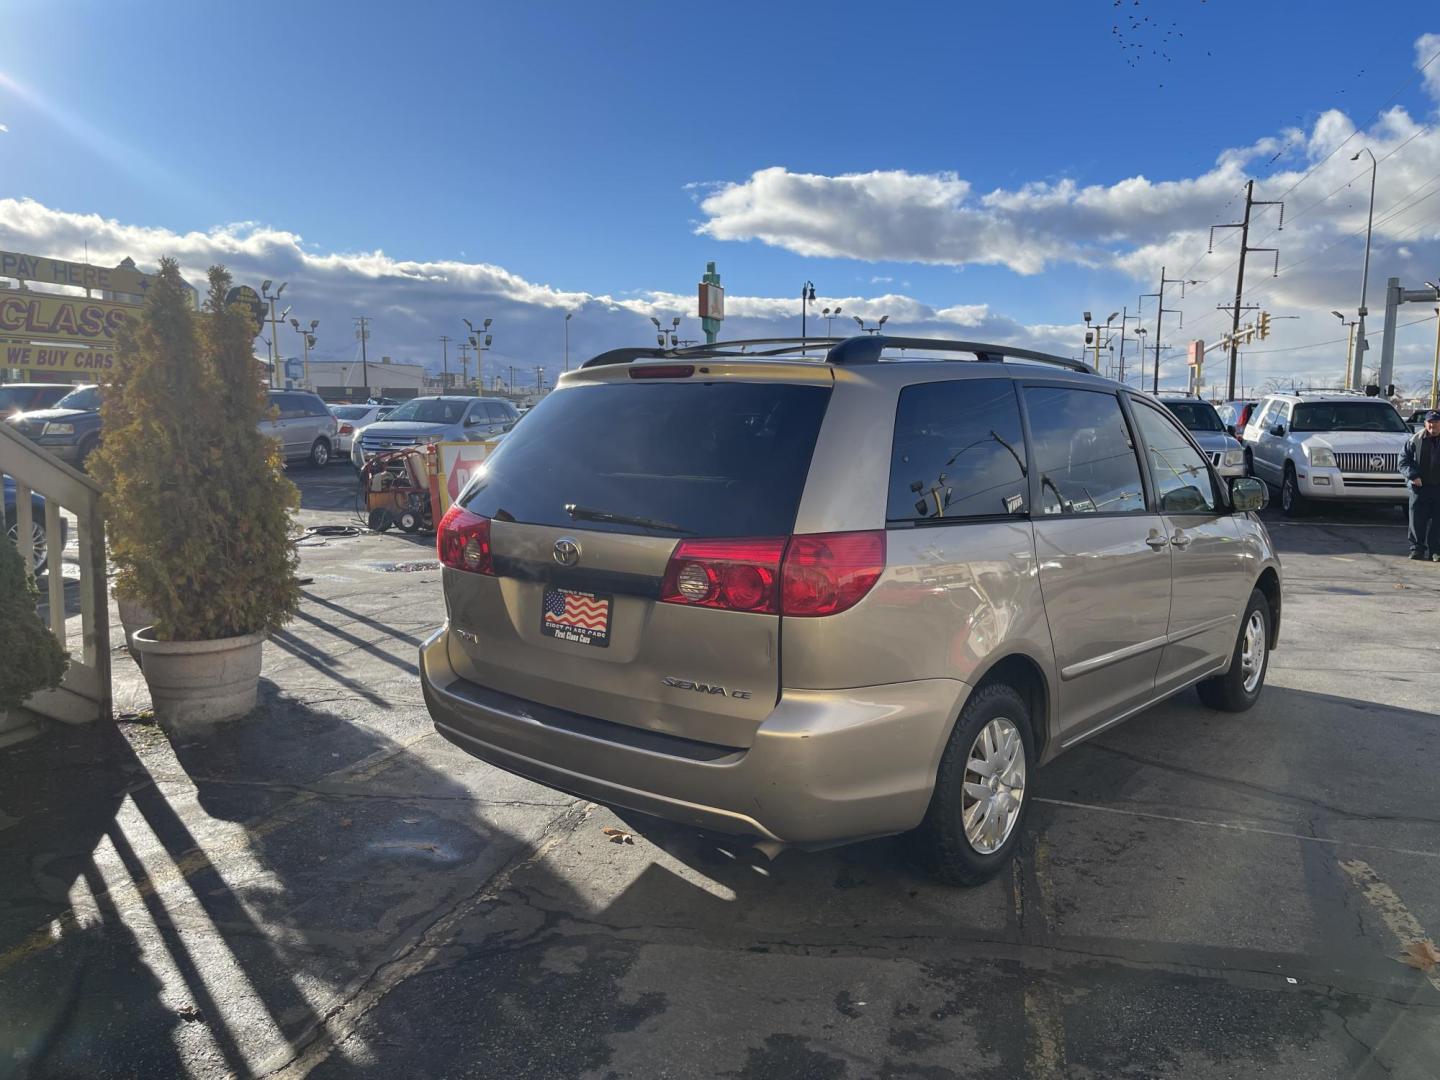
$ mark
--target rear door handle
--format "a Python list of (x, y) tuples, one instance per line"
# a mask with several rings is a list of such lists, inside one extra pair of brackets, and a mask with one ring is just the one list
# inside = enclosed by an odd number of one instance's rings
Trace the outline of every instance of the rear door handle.
[(1174, 547), (1184, 550), (1191, 544), (1192, 538), (1185, 534), (1181, 530), (1177, 530), (1170, 540)]
[(1170, 539), (1156, 531), (1152, 530), (1145, 540), (1146, 544), (1158, 551), (1164, 548), (1170, 544)]

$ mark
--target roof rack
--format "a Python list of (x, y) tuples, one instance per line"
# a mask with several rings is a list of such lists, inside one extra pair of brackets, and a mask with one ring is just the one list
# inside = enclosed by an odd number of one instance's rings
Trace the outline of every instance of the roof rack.
[[(885, 351), (921, 349), (933, 352), (972, 354), (976, 362), (998, 362), (1013, 359), (1049, 364), (1088, 374), (1096, 374), (1095, 369), (1084, 362), (1012, 346), (944, 339), (897, 337), (867, 334), (848, 338), (766, 338), (738, 340), (680, 348), (644, 347), (619, 348), (597, 355), (580, 366), (586, 368), (625, 364), (644, 359), (669, 360), (695, 360), (721, 358), (812, 358), (816, 361), (845, 366), (879, 363)], [(944, 360), (961, 359), (947, 356)]]
[[(1305, 387), (1290, 390), (1289, 393), (1295, 396), (1302, 396), (1306, 394), (1342, 394), (1368, 396), (1363, 390), (1346, 387), (1333, 388), (1323, 387)], [(1286, 391), (1276, 391), (1277, 394), (1283, 395)]]

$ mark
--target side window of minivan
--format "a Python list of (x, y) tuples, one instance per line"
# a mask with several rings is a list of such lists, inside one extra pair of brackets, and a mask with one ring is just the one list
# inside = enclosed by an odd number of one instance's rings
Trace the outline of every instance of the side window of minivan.
[(276, 403), (280, 409), (279, 418), (284, 420), (304, 418), (307, 414), (307, 406), (303, 395), (285, 393), (276, 395)]
[(1013, 381), (1006, 379), (963, 379), (908, 386), (901, 391), (896, 415), (887, 510), (888, 522), (948, 520), (1021, 514), (1029, 508), (1023, 431)]
[(1032, 438), (1033, 466), (1038, 471), (1042, 514), (1143, 513), (1147, 511), (1141, 473), (1133, 439), (1118, 400), (1114, 393), (1064, 387), (1025, 387), (1024, 397)]

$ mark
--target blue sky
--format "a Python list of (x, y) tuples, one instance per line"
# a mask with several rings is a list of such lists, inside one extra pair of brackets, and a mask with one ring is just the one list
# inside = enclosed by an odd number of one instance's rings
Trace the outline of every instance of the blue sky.
[[(1362, 127), (1389, 96), (1417, 125), (1432, 118), (1437, 102), (1416, 70), (1417, 40), (1438, 25), (1412, 10), (1392, 9), (1383, 25), (1358, 3), (1264, 4), (1196, 0), (955, 5), (301, 3), (277, 10), (183, 3), (10, 2), (0, 54), (0, 196), (167, 237), (230, 228), (228, 236), (271, 238), (228, 252), (240, 272), (268, 252), (302, 304), (306, 259), (377, 253), (421, 266), (482, 265), (556, 292), (551, 296), (453, 277), (457, 292), (506, 312), (496, 327), (511, 353), (549, 362), (556, 310), (577, 308), (577, 349), (642, 338), (658, 296), (690, 296), (706, 260), (717, 260), (732, 297), (793, 298), (806, 278), (827, 298), (912, 300), (921, 312), (981, 307), (1036, 341), (1076, 322), (1082, 308), (1118, 307), (1153, 289), (1154, 259), (1201, 257), (1205, 230), (1246, 176), (1300, 177), (1329, 147), (1318, 126), (1335, 115)], [(429, 298), (390, 304), (413, 315), (376, 324), (401, 354), (455, 328), (457, 296), (436, 288)], [(1124, 183), (1138, 177), (1184, 185), (1144, 212), (1164, 225), (1127, 232)], [(0, 240), (72, 242), (77, 230), (37, 226), (0, 213)], [(1045, 204), (1067, 180), (1114, 202), (1099, 224), (1063, 194)], [(348, 320), (342, 281), (313, 289), (322, 320)], [(998, 232), (982, 201), (997, 190), (1026, 205), (1006, 208)], [(1349, 189), (1314, 213), (1348, 229)], [(1296, 209), (1332, 190), (1323, 173), (1296, 190)], [(1216, 175), (1220, 154), (1253, 148), (1233, 170)], [(754, 318), (782, 330), (778, 307), (758, 305)], [(938, 199), (944, 243), (925, 244)], [(1286, 332), (1315, 336), (1307, 310)], [(323, 348), (348, 355), (348, 344), (322, 331)], [(359, 304), (383, 298), (357, 288)], [(645, 310), (614, 306), (641, 297)]]

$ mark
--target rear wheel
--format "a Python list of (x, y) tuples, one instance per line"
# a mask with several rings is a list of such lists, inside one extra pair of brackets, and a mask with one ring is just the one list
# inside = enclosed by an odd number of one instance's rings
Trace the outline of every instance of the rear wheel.
[(1298, 485), (1298, 478), (1293, 464), (1287, 462), (1281, 486), (1281, 505), (1284, 515), (1288, 517), (1297, 517), (1304, 516), (1309, 508), (1308, 500), (1300, 491)]
[(317, 468), (322, 468), (328, 464), (331, 458), (331, 449), (329, 441), (322, 437), (315, 440), (311, 448), (309, 455), (310, 464)]
[(914, 859), (944, 884), (977, 885), (997, 874), (1011, 858), (1019, 841), (1029, 806), (1028, 781), (1034, 757), (1029, 710), (1022, 696), (1008, 685), (997, 683), (977, 689), (963, 708), (942, 757), (931, 802), (924, 821), (909, 838)]
[[(37, 576), (44, 572), (48, 562), (48, 547), (45, 527), (38, 522), (32, 522), (31, 531), (32, 553), (32, 573)], [(9, 526), (8, 533), (9, 540), (13, 543), (18, 541), (18, 523)]]
[(1268, 667), (1270, 633), (1272, 614), (1267, 597), (1258, 590), (1253, 590), (1242, 621), (1229, 669), (1226, 673), (1209, 678), (1197, 684), (1197, 691), (1202, 702), (1211, 708), (1231, 712), (1245, 712), (1259, 699)]

